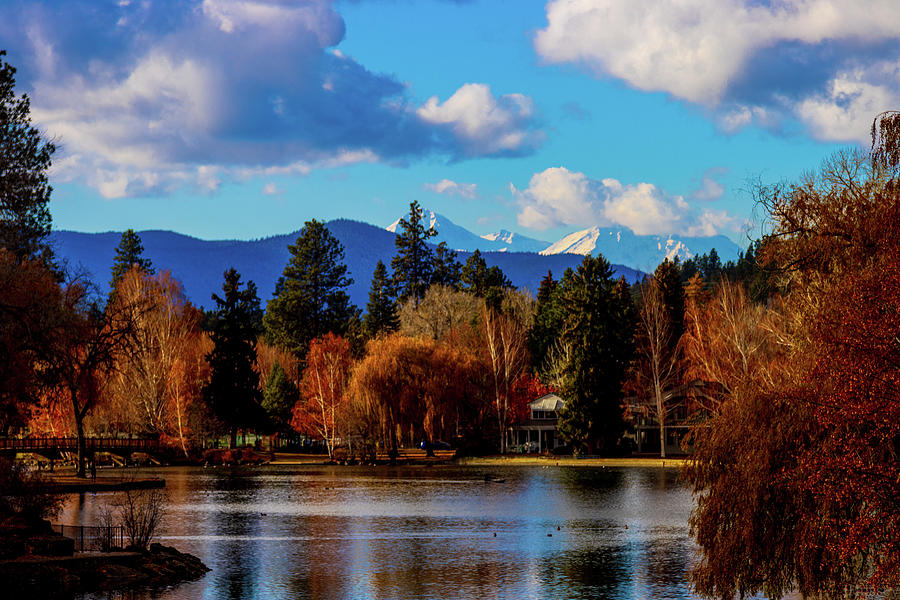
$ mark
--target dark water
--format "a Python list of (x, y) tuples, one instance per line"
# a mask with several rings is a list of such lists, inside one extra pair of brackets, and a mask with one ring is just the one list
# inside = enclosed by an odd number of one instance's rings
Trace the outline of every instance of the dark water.
[[(676, 469), (642, 469), (421, 467), (415, 468), (297, 467), (166, 469), (158, 473), (166, 479), (169, 498), (161, 542), (198, 555), (213, 570), (201, 580), (162, 590), (92, 596), (96, 598), (234, 599), (317, 598), (691, 598), (684, 575), (693, 554), (686, 524), (692, 505), (689, 493), (678, 484)], [(100, 507), (110, 499), (108, 494), (72, 495), (59, 521), (72, 524), (95, 524)], [(485, 482), (485, 473), (504, 482)]]

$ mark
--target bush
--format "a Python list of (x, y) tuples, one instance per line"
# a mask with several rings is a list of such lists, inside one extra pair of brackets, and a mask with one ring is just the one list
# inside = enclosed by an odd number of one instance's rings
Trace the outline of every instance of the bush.
[(126, 490), (120, 497), (115, 506), (117, 515), (121, 522), (124, 529), (124, 534), (129, 547), (136, 547), (143, 550), (148, 547), (163, 519), (164, 507), (167, 497), (165, 491), (160, 489), (142, 489), (140, 490)]

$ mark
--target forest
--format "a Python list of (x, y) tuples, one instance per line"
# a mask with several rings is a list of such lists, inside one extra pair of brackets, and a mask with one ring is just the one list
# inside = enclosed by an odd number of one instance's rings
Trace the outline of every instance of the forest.
[(513, 288), (506, 276), (476, 253), (462, 264), (445, 244), (432, 245), (417, 202), (401, 222), (391, 265), (377, 264), (365, 308), (351, 305), (342, 247), (321, 222), (312, 219), (303, 226), (272, 297), (263, 303), (253, 282), (228, 269), (208, 312), (187, 302), (180, 281), (144, 256), (140, 238), (133, 230), (124, 231), (110, 269), (111, 293), (101, 297), (83, 276), (57, 261), (46, 240), (51, 227), (49, 169), (55, 148), (31, 123), (28, 97), (15, 94), (15, 69), (0, 62), (0, 434), (79, 437), (79, 474), (84, 475), (85, 436), (154, 436), (186, 458), (213, 444), (235, 447), (247, 432), (268, 436), (277, 444), (317, 440), (331, 457), (339, 447), (360, 458), (426, 442), (449, 441), (463, 453), (506, 452), (506, 430), (526, 417), (526, 402), (552, 391), (567, 400), (558, 425), (570, 453), (596, 455), (632, 453), (636, 423), (649, 423), (659, 432), (658, 451), (666, 453), (667, 427), (688, 431), (680, 443), (694, 450), (684, 476), (698, 503), (690, 524), (702, 554), (691, 575), (698, 592), (711, 597), (782, 594), (796, 586), (805, 596), (852, 597), (864, 590), (884, 590), (900, 584), (900, 191), (900, 114), (888, 112), (875, 118), (872, 149), (843, 151), (795, 181), (756, 188), (757, 202), (767, 216), (762, 235), (734, 262), (722, 264), (714, 252), (679, 263), (666, 261), (637, 285), (616, 278), (603, 256), (587, 256), (577, 269), (545, 277), (536, 298)]

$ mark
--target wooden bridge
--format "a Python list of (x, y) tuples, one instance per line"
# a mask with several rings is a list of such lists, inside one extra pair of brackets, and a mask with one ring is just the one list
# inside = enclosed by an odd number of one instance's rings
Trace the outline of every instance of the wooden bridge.
[[(22, 438), (0, 438), (0, 453), (36, 453), (44, 455), (56, 455), (68, 452), (75, 453), (78, 449), (78, 442), (76, 437), (24, 437)], [(156, 453), (159, 449), (159, 440), (154, 438), (117, 438), (89, 437), (84, 440), (87, 455), (97, 452), (114, 452), (120, 454), (135, 452)]]

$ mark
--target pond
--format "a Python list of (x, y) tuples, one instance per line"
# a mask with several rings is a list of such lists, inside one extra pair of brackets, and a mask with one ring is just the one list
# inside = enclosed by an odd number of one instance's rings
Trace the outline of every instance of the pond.
[[(312, 598), (691, 598), (685, 575), (694, 553), (686, 524), (693, 504), (689, 492), (678, 483), (678, 470), (657, 468), (469, 467), (443, 466), (398, 468), (380, 467), (271, 466), (254, 468), (170, 468), (147, 472), (167, 479), (166, 519), (158, 540), (198, 556), (213, 570), (202, 579), (169, 589), (93, 596), (85, 598), (239, 599)], [(58, 521), (69, 524), (95, 524), (109, 494), (70, 495)]]

